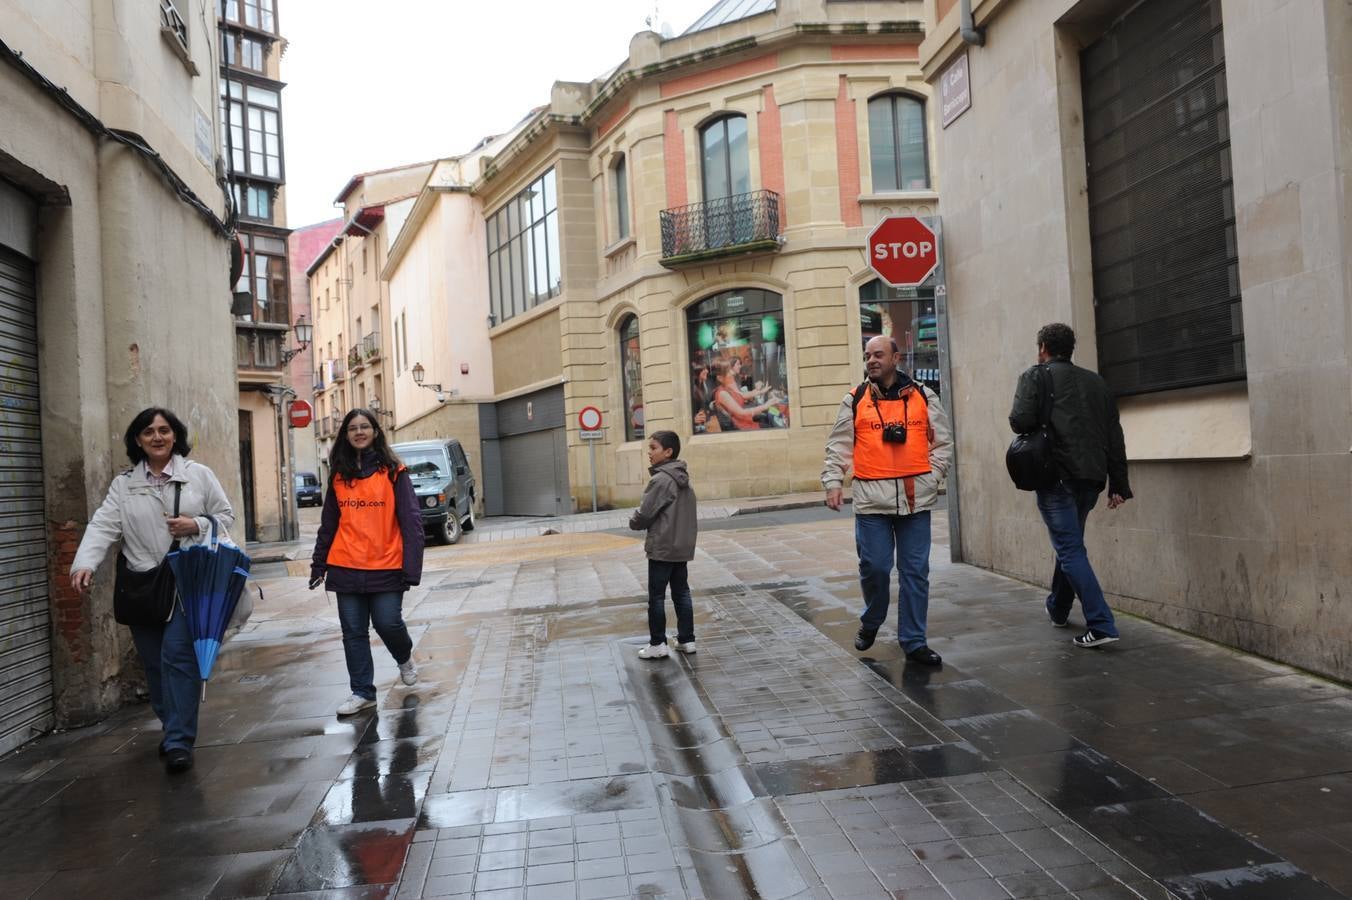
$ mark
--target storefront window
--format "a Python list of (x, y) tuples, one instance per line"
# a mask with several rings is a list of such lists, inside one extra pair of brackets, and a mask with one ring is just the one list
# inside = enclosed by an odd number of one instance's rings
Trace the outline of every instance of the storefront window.
[(719, 293), (689, 307), (687, 317), (691, 372), (693, 430), (696, 434), (789, 427), (787, 360), (785, 354), (783, 305), (780, 295), (764, 290), (750, 289)]
[(876, 279), (860, 287), (861, 333), (864, 344), (877, 335), (888, 335), (895, 340), (902, 354), (901, 367), (914, 379), (923, 383), (937, 393), (942, 394), (939, 367), (937, 319), (934, 300), (907, 298), (907, 289), (892, 288)]
[(629, 315), (618, 328), (625, 421), (625, 439), (629, 441), (641, 440), (645, 437), (639, 319), (634, 315)]

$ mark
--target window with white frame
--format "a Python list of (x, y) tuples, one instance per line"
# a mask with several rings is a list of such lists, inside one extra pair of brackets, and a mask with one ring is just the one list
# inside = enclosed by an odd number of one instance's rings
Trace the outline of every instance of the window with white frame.
[(222, 140), (233, 172), (280, 181), (283, 177), (280, 129), (280, 96), (278, 91), (236, 81), (222, 80), (220, 90)]

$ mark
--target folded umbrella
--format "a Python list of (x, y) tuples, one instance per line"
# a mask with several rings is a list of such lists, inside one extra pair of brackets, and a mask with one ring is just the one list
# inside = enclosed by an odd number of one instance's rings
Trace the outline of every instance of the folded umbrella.
[(215, 518), (208, 516), (211, 528), (208, 540), (181, 547), (169, 554), (169, 562), (175, 576), (178, 593), (192, 637), (200, 675), (204, 683), (208, 679), (220, 649), (224, 634), (238, 603), (249, 573), (251, 562), (248, 556), (227, 537), (221, 538)]

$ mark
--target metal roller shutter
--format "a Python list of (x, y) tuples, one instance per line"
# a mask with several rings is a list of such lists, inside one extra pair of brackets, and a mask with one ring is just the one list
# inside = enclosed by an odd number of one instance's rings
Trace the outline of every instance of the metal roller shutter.
[(501, 439), (504, 502), (505, 512), (509, 515), (542, 515), (549, 516), (561, 514), (561, 503), (564, 498), (560, 496), (558, 486), (559, 455), (557, 446), (563, 433), (562, 429), (552, 429), (513, 436)]
[(35, 266), (27, 259), (0, 246), (0, 426), (0, 570), (5, 574), (0, 583), (0, 754), (53, 726), (50, 624), (41, 445), (35, 279)]
[(1236, 244), (1221, 0), (1144, 0), (1081, 53), (1099, 371), (1117, 394), (1133, 394), (1244, 379), (1246, 371)]

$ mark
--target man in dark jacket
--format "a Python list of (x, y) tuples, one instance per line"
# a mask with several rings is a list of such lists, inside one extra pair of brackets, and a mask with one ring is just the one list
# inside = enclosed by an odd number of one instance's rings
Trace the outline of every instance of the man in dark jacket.
[(1047, 527), (1057, 557), (1046, 609), (1053, 626), (1066, 628), (1074, 597), (1079, 595), (1088, 630), (1072, 640), (1077, 647), (1094, 647), (1120, 640), (1115, 622), (1087, 555), (1083, 537), (1087, 518), (1107, 483), (1110, 511), (1133, 497), (1128, 483), (1126, 453), (1116, 402), (1100, 375), (1071, 363), (1076, 337), (1071, 327), (1058, 323), (1044, 326), (1037, 335), (1039, 365), (1024, 372), (1019, 379), (1009, 420), (1014, 433), (1025, 434), (1039, 426), (1039, 384), (1042, 377), (1050, 376), (1052, 399), (1051, 424), (1061, 481), (1052, 488), (1036, 491), (1038, 508)]

